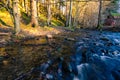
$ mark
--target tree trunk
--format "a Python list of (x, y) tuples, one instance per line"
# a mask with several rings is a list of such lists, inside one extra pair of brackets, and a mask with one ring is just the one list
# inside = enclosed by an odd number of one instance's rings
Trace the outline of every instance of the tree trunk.
[(25, 4), (25, 11), (28, 15), (28, 0), (24, 0)]
[(45, 3), (45, 0), (41, 0), (42, 3)]
[(68, 21), (69, 23), (68, 19), (69, 21), (68, 14), (68, 9), (67, 4), (67, 0), (66, 1), (66, 24), (65, 24), (67, 28), (68, 25)]
[(7, 6), (8, 6), (9, 9), (11, 6), (11, 0), (7, 0), (8, 2)]
[(20, 26), (19, 23), (20, 25), (20, 20), (18, 7), (18, 0), (13, 0), (13, 13), (14, 25), (15, 34), (18, 34), (20, 31)]
[(54, 0), (54, 5), (53, 5), (55, 9), (56, 5), (56, 0)]
[(37, 11), (37, 9), (36, 0), (30, 0), (31, 12), (31, 23), (32, 27), (34, 27), (38, 26)]
[(97, 27), (99, 30), (102, 26), (101, 25), (101, 16), (102, 4), (102, 0), (99, 0), (99, 9), (98, 18), (98, 22)]
[(51, 4), (50, 0), (48, 0), (48, 4), (47, 9), (48, 9), (48, 13), (47, 18), (48, 16), (47, 23), (48, 27), (49, 26), (51, 22)]
[(22, 8), (25, 8), (25, 4), (24, 0), (22, 0), (21, 5), (22, 3)]
[(39, 5), (40, 7), (40, 2), (41, 1), (37, 0), (37, 16), (39, 16), (39, 12), (40, 10)]
[(60, 0), (60, 4), (59, 2), (58, 4), (59, 16), (61, 13), (61, 0)]
[(64, 10), (65, 6), (62, 4), (64, 4), (64, 0), (60, 0), (60, 6), (59, 4), (60, 8), (60, 12), (62, 13), (63, 16), (64, 14)]
[(76, 8), (74, 20), (73, 25), (75, 28), (78, 24), (78, 20), (80, 12), (79, 5), (79, 3), (80, 2), (76, 3)]
[(69, 12), (69, 27), (71, 27), (71, 23), (72, 17), (72, 0), (70, 0)]

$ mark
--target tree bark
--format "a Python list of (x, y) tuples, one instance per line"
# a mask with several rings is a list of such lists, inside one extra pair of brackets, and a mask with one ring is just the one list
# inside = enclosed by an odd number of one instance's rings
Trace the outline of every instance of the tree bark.
[(24, 0), (20, 0), (23, 2), (21, 2), (22, 6), (22, 8), (25, 8), (25, 1)]
[(8, 4), (7, 5), (9, 9), (11, 6), (11, 0), (7, 0)]
[(24, 0), (25, 4), (25, 11), (28, 15), (28, 0)]
[(69, 21), (68, 12), (67, 0), (66, 1), (66, 24), (65, 24), (67, 28), (68, 25), (68, 21), (69, 23), (68, 19)]
[(69, 27), (71, 27), (72, 15), (72, 0), (70, 0), (70, 4), (69, 11)]
[(54, 0), (54, 5), (53, 5), (55, 9), (56, 5), (56, 0)]
[(101, 27), (101, 16), (102, 4), (102, 0), (99, 0), (99, 10), (98, 17), (98, 21), (97, 28), (100, 29)]
[(79, 5), (79, 3), (80, 2), (76, 3), (76, 8), (74, 20), (73, 25), (75, 28), (78, 24), (78, 20), (80, 12)]
[(51, 22), (51, 4), (50, 0), (48, 0), (48, 6), (47, 7), (48, 13), (47, 18), (48, 16), (47, 22), (48, 27), (49, 26)]
[(40, 2), (41, 1), (37, 0), (37, 16), (39, 16), (40, 7), (38, 6), (40, 6)]
[(37, 9), (36, 0), (30, 0), (31, 12), (31, 23), (32, 27), (34, 27), (38, 26), (38, 20), (37, 17), (38, 19), (37, 14)]
[(13, 0), (13, 13), (14, 25), (15, 34), (18, 34), (20, 31), (20, 20), (18, 7), (18, 0)]

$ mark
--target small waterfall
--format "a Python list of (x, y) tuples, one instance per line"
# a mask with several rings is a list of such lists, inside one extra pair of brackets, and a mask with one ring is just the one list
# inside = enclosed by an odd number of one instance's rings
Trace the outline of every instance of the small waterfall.
[(36, 79), (34, 77), (34, 80), (36, 80), (40, 79), (41, 80), (120, 80), (120, 37), (120, 33), (102, 32), (90, 32), (88, 31), (86, 36), (82, 36), (78, 38), (78, 42), (74, 45), (75, 50), (75, 54), (66, 57), (70, 59), (69, 60), (68, 62), (65, 57), (51, 58), (46, 62), (42, 64), (39, 66), (33, 68), (27, 73), (21, 75), (17, 78), (14, 80), (27, 80), (27, 76), (29, 79), (29, 76), (33, 77), (33, 73), (35, 75), (37, 75), (36, 73), (38, 73), (38, 76), (36, 76)]

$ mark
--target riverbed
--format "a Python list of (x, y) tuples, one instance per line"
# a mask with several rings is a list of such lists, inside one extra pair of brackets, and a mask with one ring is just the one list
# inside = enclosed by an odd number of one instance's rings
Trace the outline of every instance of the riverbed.
[[(4, 59), (0, 65), (1, 70), (0, 77), (1, 75), (1, 80), (34, 80), (32, 79), (39, 80), (47, 80), (45, 79), (52, 80), (119, 80), (120, 78), (120, 65), (119, 67), (120, 61), (120, 33), (118, 32), (102, 31), (84, 30), (80, 30), (75, 33), (68, 36), (64, 35), (58, 37), (58, 36), (55, 37), (51, 39), (47, 40), (46, 37), (39, 37), (27, 39), (21, 42), (17, 41), (9, 43), (6, 47), (1, 47), (1, 53), (7, 54), (7, 55)], [(3, 57), (1, 55), (1, 61)], [(71, 38), (70, 36), (75, 36)]]

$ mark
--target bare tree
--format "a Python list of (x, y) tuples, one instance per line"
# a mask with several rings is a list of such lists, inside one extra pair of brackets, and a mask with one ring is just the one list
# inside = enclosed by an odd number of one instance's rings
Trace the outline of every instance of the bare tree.
[(76, 9), (74, 19), (73, 26), (76, 27), (78, 23), (79, 13), (80, 15), (80, 11), (79, 7), (80, 9), (79, 5), (79, 1), (78, 4), (77, 2), (75, 7)]
[(72, 15), (72, 0), (70, 0), (69, 12), (69, 27), (71, 27)]
[(102, 5), (102, 0), (99, 0), (99, 10), (98, 17), (98, 21), (97, 28), (100, 29), (101, 27), (101, 17)]
[(11, 6), (11, 0), (7, 0), (7, 5), (9, 9)]
[(20, 0), (21, 2), (22, 9), (23, 8), (25, 8), (25, 0)]
[(13, 0), (13, 13), (14, 25), (15, 34), (18, 34), (20, 31), (20, 19), (19, 15), (18, 4), (19, 0)]
[(68, 9), (67, 0), (65, 0), (66, 6), (66, 24), (65, 24), (67, 28), (68, 25), (69, 20), (68, 22), (69, 19), (68, 14)]
[(38, 26), (38, 20), (37, 17), (38, 19), (37, 14), (37, 9), (36, 0), (30, 0), (31, 12), (31, 23), (32, 27)]
[(28, 0), (24, 0), (25, 4), (25, 12), (28, 13)]
[(51, 21), (51, 2), (52, 1), (48, 0), (47, 10), (48, 12), (47, 19), (48, 17), (47, 21), (47, 25), (50, 25)]

